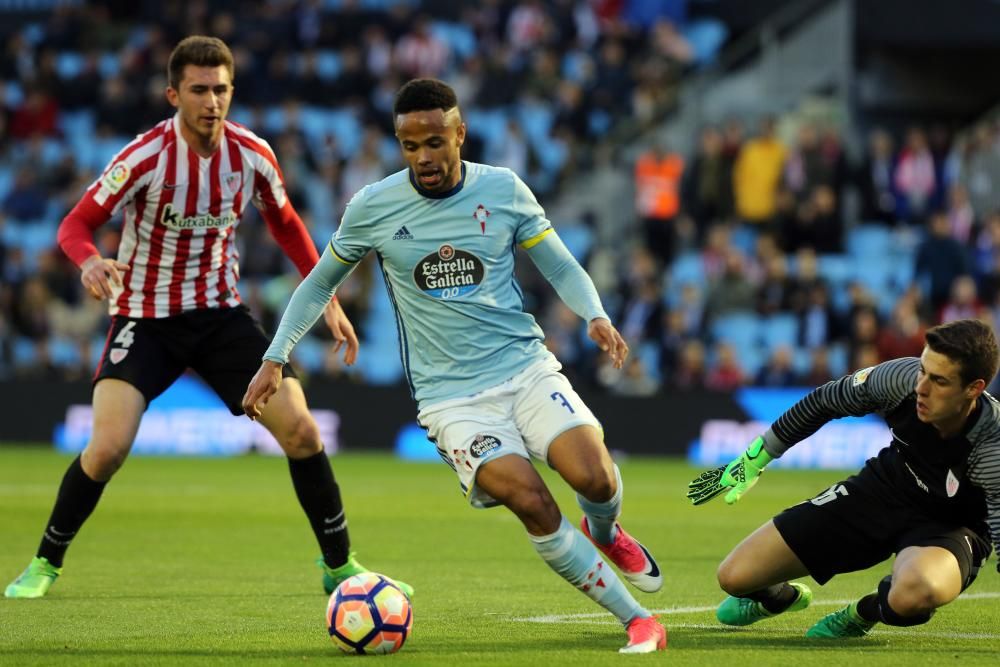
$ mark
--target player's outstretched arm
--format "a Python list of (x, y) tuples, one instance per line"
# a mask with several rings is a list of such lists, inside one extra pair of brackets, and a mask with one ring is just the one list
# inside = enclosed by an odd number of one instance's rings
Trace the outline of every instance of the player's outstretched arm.
[(260, 417), (263, 408), (267, 403), (270, 397), (276, 393), (281, 383), (282, 369), (284, 364), (264, 359), (261, 366), (251, 381), (242, 400), (242, 406), (249, 419), (254, 420)]
[(750, 445), (745, 452), (728, 464), (705, 472), (689, 483), (687, 496), (695, 506), (707, 502), (723, 492), (728, 491), (724, 501), (728, 504), (734, 504), (756, 484), (766, 465), (773, 460), (771, 456), (764, 448), (764, 439), (758, 436)]

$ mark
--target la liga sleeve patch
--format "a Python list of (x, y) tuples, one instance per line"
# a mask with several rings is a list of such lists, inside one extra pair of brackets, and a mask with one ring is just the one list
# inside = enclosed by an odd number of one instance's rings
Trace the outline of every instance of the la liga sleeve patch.
[(131, 174), (131, 169), (126, 162), (118, 162), (111, 167), (102, 178), (101, 183), (107, 190), (113, 194), (117, 194), (128, 181)]

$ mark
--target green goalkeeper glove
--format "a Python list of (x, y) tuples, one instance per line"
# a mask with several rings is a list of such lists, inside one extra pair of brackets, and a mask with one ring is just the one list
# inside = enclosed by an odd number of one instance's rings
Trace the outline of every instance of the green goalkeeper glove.
[(757, 437), (750, 445), (747, 450), (729, 464), (703, 473), (689, 484), (687, 496), (694, 505), (700, 505), (712, 499), (724, 491), (729, 490), (724, 500), (728, 504), (734, 504), (756, 483), (765, 466), (773, 460), (763, 447), (764, 442), (762, 437)]

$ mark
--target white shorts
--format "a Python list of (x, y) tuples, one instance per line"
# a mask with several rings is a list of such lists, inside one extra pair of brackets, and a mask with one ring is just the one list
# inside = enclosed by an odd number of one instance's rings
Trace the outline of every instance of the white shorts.
[(428, 432), (429, 439), (436, 444), (439, 454), (457, 473), (463, 491), (471, 505), (479, 508), (495, 506), (498, 502), (476, 486), (475, 479), (478, 467), (486, 461), (510, 454), (516, 454), (526, 459), (534, 458), (546, 462), (549, 445), (558, 435), (576, 426), (591, 425), (601, 430), (601, 425), (573, 388), (567, 378), (559, 372), (560, 364), (553, 358), (531, 366), (509, 380), (471, 396), (443, 401), (429, 406), (418, 413), (418, 421)]

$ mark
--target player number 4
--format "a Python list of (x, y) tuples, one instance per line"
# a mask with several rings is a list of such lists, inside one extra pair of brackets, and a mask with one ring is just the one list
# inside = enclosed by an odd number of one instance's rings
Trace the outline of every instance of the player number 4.
[(849, 494), (846, 488), (841, 484), (836, 484), (825, 491), (810, 501), (813, 504), (819, 506), (824, 505), (835, 500), (840, 496), (848, 496)]
[(132, 331), (136, 324), (133, 320), (125, 324), (125, 325), (114, 339), (114, 343), (124, 348), (129, 348), (133, 343), (135, 339), (135, 335)]

